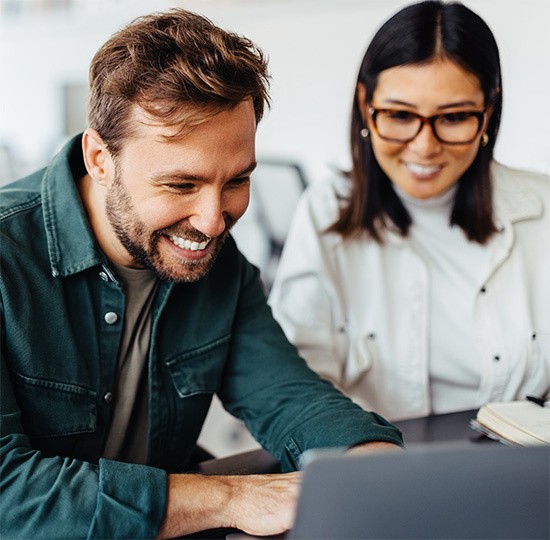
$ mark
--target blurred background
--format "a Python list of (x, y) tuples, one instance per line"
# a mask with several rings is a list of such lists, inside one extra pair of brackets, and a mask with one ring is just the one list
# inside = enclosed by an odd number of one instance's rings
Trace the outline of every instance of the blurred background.
[[(0, 0), (0, 184), (5, 184), (45, 165), (66, 139), (86, 127), (87, 68), (94, 53), (114, 31), (137, 16), (178, 6), (206, 15), (220, 26), (252, 38), (268, 55), (272, 80), (272, 107), (258, 128), (257, 153), (260, 165), (254, 179), (250, 209), (234, 230), (238, 243), (249, 259), (260, 267), (265, 285), (268, 290), (294, 205), (304, 186), (330, 174), (332, 169), (349, 167), (348, 141), (349, 111), (359, 64), (373, 34), (386, 18), (411, 1), (393, 0)], [(550, 173), (550, 108), (547, 101), (550, 84), (550, 0), (464, 0), (465, 4), (482, 16), (494, 32), (500, 48), (504, 83), (504, 109), (495, 158), (508, 165)], [(200, 442), (218, 457), (257, 447), (240, 422), (230, 419), (215, 401)]]

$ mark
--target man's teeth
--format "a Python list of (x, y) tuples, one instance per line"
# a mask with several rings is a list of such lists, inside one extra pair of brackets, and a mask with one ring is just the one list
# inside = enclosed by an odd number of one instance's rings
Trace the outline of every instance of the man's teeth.
[(192, 251), (204, 250), (207, 246), (210, 241), (211, 240), (207, 240), (199, 243), (199, 242), (189, 240), (176, 236), (172, 235), (168, 238), (176, 245), (181, 248)]
[(407, 163), (406, 165), (409, 170), (414, 174), (423, 176), (427, 176), (435, 173), (440, 170), (440, 166), (436, 165), (430, 166), (422, 165), (414, 163)]

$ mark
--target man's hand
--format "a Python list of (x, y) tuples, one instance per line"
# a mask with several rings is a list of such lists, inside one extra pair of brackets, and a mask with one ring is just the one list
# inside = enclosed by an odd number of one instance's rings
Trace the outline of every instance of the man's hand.
[(250, 534), (257, 535), (271, 535), (280, 533), (291, 528), (294, 521), (300, 482), (301, 473), (296, 472), (285, 474), (257, 475), (239, 478), (244, 481), (236, 482), (237, 495), (230, 503), (233, 509), (233, 526)]
[(212, 528), (234, 527), (253, 535), (271, 535), (283, 532), (291, 527), (293, 522), (300, 481), (300, 473), (230, 476), (212, 476), (185, 474), (177, 475), (173, 474), (168, 476), (168, 499), (164, 521), (159, 532), (158, 538), (170, 538)]

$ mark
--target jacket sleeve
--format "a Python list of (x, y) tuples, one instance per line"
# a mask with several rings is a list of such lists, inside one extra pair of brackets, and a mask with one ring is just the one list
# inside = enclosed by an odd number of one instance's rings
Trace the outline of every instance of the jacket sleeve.
[[(0, 538), (150, 538), (156, 536), (163, 518), (166, 496), (166, 475), (163, 471), (146, 466), (103, 460), (96, 464), (59, 456), (47, 457), (33, 447), (21, 424), (21, 413), (15, 397), (4, 353), (1, 360), (0, 463)], [(1, 343), (5, 343), (3, 330)]]
[(366, 441), (385, 441), (403, 445), (399, 430), (377, 414), (363, 410), (340, 392), (330, 383), (313, 372), (299, 356), (294, 346), (289, 343), (278, 324), (274, 320), (259, 281), (257, 270), (244, 261), (241, 295), (234, 325), (230, 357), (226, 370), (226, 377), (219, 397), (230, 412), (244, 421), (254, 437), (271, 453), (281, 461), (283, 471), (293, 470), (299, 467), (301, 455), (308, 449), (327, 447), (349, 447)]

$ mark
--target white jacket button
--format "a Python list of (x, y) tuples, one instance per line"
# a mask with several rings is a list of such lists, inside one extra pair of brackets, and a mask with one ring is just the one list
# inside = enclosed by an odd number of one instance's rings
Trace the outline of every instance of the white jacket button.
[(118, 319), (118, 315), (116, 313), (112, 312), (107, 312), (104, 317), (104, 319), (106, 323), (111, 325), (116, 323)]

